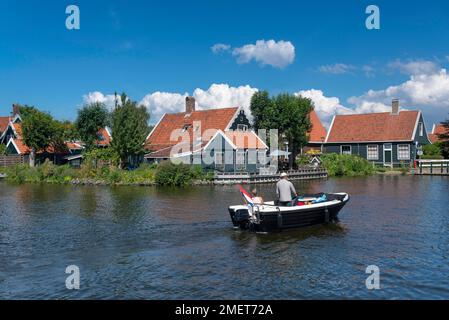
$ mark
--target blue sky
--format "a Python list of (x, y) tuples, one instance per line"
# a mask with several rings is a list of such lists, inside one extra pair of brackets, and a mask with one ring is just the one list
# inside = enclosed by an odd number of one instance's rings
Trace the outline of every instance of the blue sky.
[[(429, 124), (447, 117), (449, 112), (449, 75), (443, 69), (449, 67), (449, 1), (220, 1), (53, 1), (16, 1), (2, 0), (0, 6), (0, 115), (8, 114), (13, 103), (31, 104), (50, 112), (57, 118), (75, 120), (77, 110), (83, 103), (98, 99), (108, 102), (108, 95), (124, 91), (135, 100), (141, 101), (147, 105), (155, 123), (163, 112), (180, 110), (184, 94), (194, 94), (201, 108), (226, 107), (230, 104), (246, 104), (253, 89), (265, 89), (274, 94), (282, 92), (302, 93), (314, 100), (325, 123), (333, 113), (383, 111), (393, 97), (399, 97), (404, 108), (418, 108), (423, 110)], [(67, 30), (65, 8), (72, 3), (78, 5), (81, 13), (81, 30)], [(380, 30), (368, 30), (365, 26), (365, 9), (371, 3), (380, 8)], [(273, 40), (274, 50), (257, 51), (261, 40)], [(215, 53), (210, 48), (216, 44), (224, 44), (226, 49)]]

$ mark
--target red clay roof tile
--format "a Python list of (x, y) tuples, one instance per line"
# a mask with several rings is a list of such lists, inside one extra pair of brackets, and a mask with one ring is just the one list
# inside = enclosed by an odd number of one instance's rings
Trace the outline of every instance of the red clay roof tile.
[[(200, 124), (201, 132), (195, 132), (195, 134), (201, 135), (204, 141), (208, 141), (213, 136), (214, 130), (220, 130), (224, 131), (237, 112), (238, 108), (234, 107), (235, 108), (227, 108), (193, 111), (190, 115), (184, 112), (173, 114), (165, 114), (148, 138), (146, 142), (146, 150), (156, 151), (171, 146), (176, 145), (181, 138), (177, 141), (171, 141), (171, 137), (172, 133), (180, 130), (182, 131), (185, 127), (191, 139), (193, 136), (194, 130), (199, 130), (196, 125)], [(205, 133), (206, 129), (208, 132), (207, 136)]]
[(395, 141), (411, 141), (419, 112), (417, 111), (401, 111), (398, 115), (394, 115), (388, 112), (384, 113), (359, 114), (347, 115), (336, 115), (331, 126), (326, 142), (360, 142)]

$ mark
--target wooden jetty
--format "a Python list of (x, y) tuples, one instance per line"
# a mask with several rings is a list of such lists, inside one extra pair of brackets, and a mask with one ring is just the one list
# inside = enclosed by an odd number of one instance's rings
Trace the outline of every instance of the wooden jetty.
[[(249, 184), (272, 183), (279, 181), (281, 172), (273, 172), (275, 173), (261, 171), (261, 172), (253, 174), (244, 172), (236, 173), (216, 173), (214, 179), (214, 184), (224, 185), (229, 184)], [(293, 170), (285, 171), (288, 175), (288, 180), (298, 180), (321, 179), (328, 177), (327, 171), (321, 167), (312, 167), (308, 168), (302, 168), (298, 170)]]
[(412, 169), (413, 174), (420, 175), (440, 175), (449, 176), (449, 160), (417, 160), (417, 162), (416, 167)]

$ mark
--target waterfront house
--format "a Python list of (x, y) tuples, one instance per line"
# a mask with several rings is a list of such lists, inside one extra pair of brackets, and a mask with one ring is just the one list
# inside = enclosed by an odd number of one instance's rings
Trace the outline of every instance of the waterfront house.
[[(205, 168), (226, 172), (256, 172), (266, 157), (267, 146), (251, 129), (250, 122), (243, 109), (237, 107), (201, 110), (196, 110), (195, 99), (191, 97), (186, 97), (186, 108), (184, 112), (163, 115), (161, 119), (147, 137), (145, 148), (148, 152), (144, 157), (147, 162), (158, 162), (169, 159), (187, 163), (198, 164)], [(254, 157), (261, 159), (260, 163), (254, 163)]]
[(418, 111), (399, 110), (399, 101), (395, 98), (392, 102), (392, 112), (362, 114), (342, 115), (338, 115), (334, 116), (325, 141), (325, 153), (334, 153), (358, 155), (378, 165), (393, 166), (398, 166), (404, 164), (409, 164), (415, 160), (420, 152), (423, 145), (430, 143), (422, 113)]
[(437, 124), (435, 124), (433, 125), (431, 133), (429, 133), (429, 140), (433, 143), (441, 141), (440, 135), (447, 134), (449, 133), (449, 130), (441, 123)]
[[(31, 149), (24, 143), (22, 135), (22, 126), (21, 121), (15, 121), (17, 122), (10, 121), (7, 128), (3, 134), (1, 140), (6, 144), (7, 154), (10, 155), (23, 155), (25, 159), (29, 159)], [(73, 142), (66, 142), (64, 146), (58, 149), (52, 146), (47, 147), (45, 150), (38, 150), (36, 153), (36, 159), (37, 163), (42, 162), (48, 158), (56, 164), (64, 164), (64, 157), (68, 154), (75, 154), (80, 153), (83, 147), (79, 143)]]

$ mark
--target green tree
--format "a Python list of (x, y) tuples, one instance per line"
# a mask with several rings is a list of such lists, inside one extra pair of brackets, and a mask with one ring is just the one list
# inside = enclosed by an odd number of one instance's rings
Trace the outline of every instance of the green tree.
[(60, 135), (61, 132), (58, 128), (58, 123), (50, 114), (34, 109), (25, 116), (22, 123), (22, 134), (24, 143), (31, 149), (30, 160), (30, 166), (34, 167), (35, 163), (35, 158), (36, 152), (44, 150), (50, 146), (57, 147), (61, 142), (62, 137)]
[(285, 93), (284, 94), (280, 94), (274, 98), (275, 104), (278, 109), (279, 115), (279, 130), (284, 140), (288, 143), (291, 154), (289, 160), (289, 165), (291, 169), (294, 162), (301, 149), (306, 145), (308, 141), (307, 134), (311, 128), (310, 113), (313, 109), (313, 104), (310, 99)]
[(80, 139), (78, 131), (75, 124), (72, 122), (68, 120), (63, 120), (65, 121), (59, 122), (59, 124), (61, 127), (62, 128), (64, 141), (76, 141)]
[(79, 137), (85, 144), (87, 150), (91, 150), (95, 145), (97, 138), (97, 134), (100, 129), (104, 127), (108, 124), (108, 111), (105, 105), (97, 102), (83, 106), (78, 112), (78, 116), (75, 124)]
[(19, 109), (19, 113), (22, 118), (23, 119), (27, 117), (28, 115), (37, 110), (34, 106), (24, 105), (18, 105)]
[(442, 154), (445, 158), (449, 158), (449, 119), (445, 120), (447, 121), (442, 122), (442, 124), (445, 129), (445, 133), (439, 135), (439, 139), (441, 140), (441, 145), (440, 143)]
[(269, 95), (268, 91), (259, 91), (254, 93), (251, 99), (250, 106), (251, 113), (253, 117), (254, 127), (255, 130), (264, 129), (273, 129), (278, 127), (278, 110), (275, 104)]
[(112, 115), (112, 137), (111, 146), (119, 156), (120, 160), (120, 165), (123, 169), (127, 165), (130, 156), (135, 156), (142, 155), (144, 151), (144, 143), (149, 132), (148, 127), (148, 123), (150, 116), (147, 110), (144, 106), (140, 106), (134, 101), (130, 99), (123, 93), (120, 99), (121, 103), (116, 105)]
[(254, 118), (254, 127), (257, 129), (277, 129), (280, 137), (284, 140), (279, 143), (287, 142), (289, 146), (289, 150), (291, 154), (289, 162), (291, 168), (302, 147), (307, 143), (307, 134), (311, 127), (309, 114), (313, 109), (313, 104), (311, 100), (303, 97), (286, 93), (280, 94), (274, 97), (270, 97), (267, 91), (262, 91), (254, 94), (251, 100), (251, 112)]

